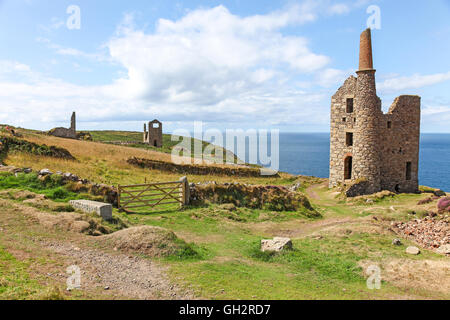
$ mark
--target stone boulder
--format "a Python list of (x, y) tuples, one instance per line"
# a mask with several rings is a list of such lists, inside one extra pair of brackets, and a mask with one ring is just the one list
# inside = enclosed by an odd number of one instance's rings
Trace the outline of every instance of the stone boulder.
[(261, 240), (261, 251), (264, 252), (268, 251), (277, 252), (288, 249), (292, 249), (292, 242), (290, 238), (279, 237), (275, 237), (272, 239), (265, 239)]
[(420, 249), (418, 247), (412, 246), (410, 246), (406, 248), (406, 253), (414, 255), (418, 255), (420, 253)]
[(293, 185), (289, 187), (289, 190), (294, 192), (300, 189), (301, 187), (301, 183), (299, 182), (297, 183), (296, 183)]
[(450, 244), (446, 244), (442, 245), (435, 251), (442, 254), (446, 254), (449, 255), (450, 253)]
[(48, 169), (45, 168), (45, 169), (40, 170), (38, 174), (42, 176), (48, 175), (52, 175), (52, 172)]
[(12, 166), (8, 166), (0, 165), (0, 172), (9, 172), (14, 173), (19, 168)]

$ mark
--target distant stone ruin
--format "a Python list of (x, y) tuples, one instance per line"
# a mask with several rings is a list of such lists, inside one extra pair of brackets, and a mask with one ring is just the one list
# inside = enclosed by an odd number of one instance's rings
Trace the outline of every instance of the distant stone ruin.
[(71, 124), (70, 128), (57, 127), (49, 131), (48, 134), (54, 136), (64, 138), (77, 139), (76, 126), (76, 116), (75, 112), (73, 112), (71, 118)]
[(418, 192), (419, 147), (420, 129), (420, 97), (413, 95), (403, 95), (396, 98), (386, 114), (381, 110), (381, 101), (376, 92), (375, 69), (373, 69), (371, 35), (370, 28), (361, 33), (359, 68), (356, 77), (350, 76), (332, 97), (331, 108), (330, 167), (329, 188), (339, 185), (351, 185), (346, 196), (354, 196), (374, 193), (384, 189), (395, 192)]
[(146, 125), (144, 122), (143, 142), (150, 145), (159, 148), (163, 147), (162, 123), (156, 119), (148, 123), (148, 132), (147, 129)]

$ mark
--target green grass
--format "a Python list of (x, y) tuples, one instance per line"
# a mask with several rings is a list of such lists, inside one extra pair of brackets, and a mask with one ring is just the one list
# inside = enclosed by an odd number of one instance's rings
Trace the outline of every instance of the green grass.
[[(405, 257), (404, 248), (393, 248), (385, 249), (391, 240), (384, 236), (364, 234), (353, 235), (343, 239), (332, 237), (320, 240), (304, 239), (294, 241), (294, 250), (276, 254), (259, 252), (259, 237), (253, 236), (242, 239), (237, 234), (235, 241), (228, 240), (233, 249), (228, 252), (227, 256), (194, 263), (176, 263), (172, 265), (172, 271), (175, 278), (183, 278), (187, 281), (194, 284), (199, 295), (218, 299), (348, 299), (381, 298), (392, 295), (401, 294), (401, 290), (383, 281), (382, 289), (373, 291), (366, 288), (366, 281), (358, 262), (364, 259), (376, 257), (368, 246), (370, 244), (384, 250), (383, 257)], [(214, 245), (209, 244), (205, 247), (218, 252)], [(221, 249), (221, 254), (228, 251)], [(232, 242), (240, 242), (239, 246)]]
[[(123, 142), (141, 142), (143, 139), (143, 132), (115, 131), (88, 131), (92, 134), (93, 141), (102, 142), (110, 142), (114, 141)], [(172, 134), (163, 134), (163, 144), (162, 148), (158, 148), (147, 144), (142, 144), (140, 143), (127, 145), (130, 147), (141, 148), (141, 149), (157, 151), (167, 153), (172, 153), (173, 148), (177, 145), (182, 141), (181, 137), (172, 141)], [(202, 153), (206, 147), (210, 145), (210, 143), (192, 138), (186, 138), (190, 140), (191, 148), (191, 157), (200, 157), (203, 155), (196, 155), (194, 151), (194, 146), (196, 142), (200, 142), (202, 146)], [(228, 150), (227, 152), (224, 148), (219, 148), (223, 150), (223, 156), (225, 161)], [(236, 162), (236, 157), (232, 155)]]
[(41, 285), (34, 279), (30, 275), (29, 270), (30, 262), (17, 260), (14, 256), (7, 252), (4, 248), (0, 246), (0, 300), (9, 300), (13, 299), (16, 300), (31, 299), (54, 300), (60, 300), (65, 298), (59, 289), (55, 287)]
[[(307, 212), (274, 212), (270, 210), (242, 208), (231, 210), (219, 205), (209, 204), (199, 207), (188, 207), (181, 209), (176, 205), (165, 205), (149, 210), (128, 214), (114, 210), (114, 217), (130, 226), (147, 225), (163, 227), (176, 233), (181, 248), (173, 255), (157, 259), (164, 265), (169, 267), (170, 277), (178, 284), (193, 288), (200, 297), (218, 299), (366, 299), (406, 297), (415, 297), (409, 286), (397, 287), (383, 281), (381, 290), (369, 290), (366, 286), (366, 280), (359, 265), (362, 260), (369, 260), (381, 264), (393, 259), (421, 260), (425, 259), (436, 260), (442, 258), (424, 249), (418, 257), (405, 254), (405, 247), (412, 243), (402, 238), (403, 246), (393, 246), (391, 242), (394, 235), (359, 232), (357, 228), (348, 233), (332, 232), (333, 228), (310, 226), (319, 221), (308, 216)], [(77, 156), (78, 162), (61, 161), (39, 162), (40, 168), (49, 167), (52, 171), (68, 170), (96, 182), (102, 182), (101, 178), (121, 183), (130, 176), (157, 179), (152, 181), (170, 181), (174, 177), (162, 172), (128, 167), (124, 160), (135, 151), (139, 157), (142, 150), (108, 145), (48, 138), (65, 146)], [(426, 195), (414, 195), (402, 194), (377, 200), (373, 203), (348, 203), (335, 198), (333, 193), (324, 186), (313, 187), (319, 199), (310, 199), (315, 209), (322, 213), (324, 220), (350, 218), (355, 225), (371, 228), (370, 221), (365, 216), (374, 215), (395, 220), (406, 219), (407, 211)], [(0, 189), (23, 189), (47, 195), (56, 201), (65, 201), (81, 195), (68, 192), (57, 180), (40, 181), (35, 175), (25, 175), (0, 174)], [(260, 241), (264, 235), (290, 235), (290, 231), (300, 230), (304, 227), (312, 229), (292, 235), (294, 250), (276, 254), (260, 253)], [(27, 261), (19, 262), (0, 254), (0, 289), (3, 283), (12, 283), (6, 278), (17, 263), (20, 277), (12, 279), (29, 288), (39, 284), (27, 277)], [(302, 182), (300, 190), (305, 191), (308, 186), (323, 181), (312, 177), (298, 177), (285, 175), (276, 179), (236, 178), (240, 183), (291, 184), (298, 181)], [(92, 131), (94, 141), (140, 141), (143, 133), (112, 131)], [(233, 177), (189, 176), (190, 181), (218, 180), (222, 182), (232, 182)], [(322, 239), (318, 240), (306, 237), (314, 231), (324, 231)], [(44, 157), (26, 155), (23, 159), (31, 161), (45, 161)], [(420, 297), (443, 297), (437, 293), (424, 291)], [(178, 142), (166, 143), (165, 153)], [(20, 160), (14, 153), (9, 159)], [(154, 148), (149, 146), (135, 145), (139, 148)], [(92, 176), (85, 176), (90, 169)], [(59, 167), (51, 167), (57, 162)]]
[(67, 190), (62, 184), (60, 176), (54, 175), (44, 181), (39, 180), (37, 174), (35, 173), (26, 174), (20, 173), (16, 176), (10, 173), (0, 172), (0, 190), (13, 189), (27, 190), (36, 193), (43, 194), (48, 198), (56, 201), (65, 202), (73, 199), (77, 199), (87, 196), (74, 193)]
[[(158, 226), (170, 229), (188, 241), (195, 240), (195, 251), (201, 253), (193, 259), (164, 259), (171, 265), (171, 276), (176, 280), (194, 287), (198, 295), (214, 299), (363, 299), (402, 295), (403, 290), (383, 281), (381, 290), (369, 290), (366, 286), (366, 279), (358, 262), (367, 259), (380, 262), (390, 258), (427, 259), (437, 256), (425, 250), (419, 257), (411, 257), (406, 254), (404, 246), (391, 246), (392, 236), (354, 232), (349, 235), (337, 236), (326, 236), (320, 240), (305, 238), (293, 240), (294, 250), (276, 254), (264, 253), (260, 252), (260, 242), (262, 238), (258, 231), (252, 229), (252, 224), (260, 222), (259, 215), (271, 213), (264, 210), (251, 210), (239, 208), (232, 213), (242, 217), (238, 219), (228, 216), (218, 205), (210, 205), (199, 209), (189, 208), (179, 211), (175, 208), (145, 213), (123, 214), (133, 224), (140, 225), (144, 224)], [(276, 217), (267, 218), (267, 221), (305, 220), (304, 215), (282, 212)]]

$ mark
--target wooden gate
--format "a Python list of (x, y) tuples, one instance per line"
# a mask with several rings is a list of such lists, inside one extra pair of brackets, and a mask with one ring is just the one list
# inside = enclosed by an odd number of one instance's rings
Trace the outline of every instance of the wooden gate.
[(189, 203), (189, 185), (186, 177), (182, 177), (179, 181), (155, 183), (130, 185), (123, 186), (121, 185), (118, 186), (118, 207), (120, 211), (128, 211), (128, 209), (147, 207), (152, 208), (159, 205), (169, 204), (173, 204), (177, 203), (183, 206)]

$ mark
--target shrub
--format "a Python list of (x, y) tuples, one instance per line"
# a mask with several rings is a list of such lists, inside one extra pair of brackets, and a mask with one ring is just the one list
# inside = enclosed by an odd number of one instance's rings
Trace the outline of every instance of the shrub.
[(320, 214), (314, 210), (306, 196), (298, 192), (293, 192), (284, 187), (278, 186), (249, 185), (241, 184), (217, 184), (213, 183), (204, 185), (196, 185), (195, 188), (191, 188), (191, 199), (194, 204), (202, 204), (206, 202), (219, 203), (217, 204), (227, 203), (231, 203), (239, 207), (245, 207), (255, 209), (263, 209), (277, 211), (307, 211), (312, 216), (320, 216)]

